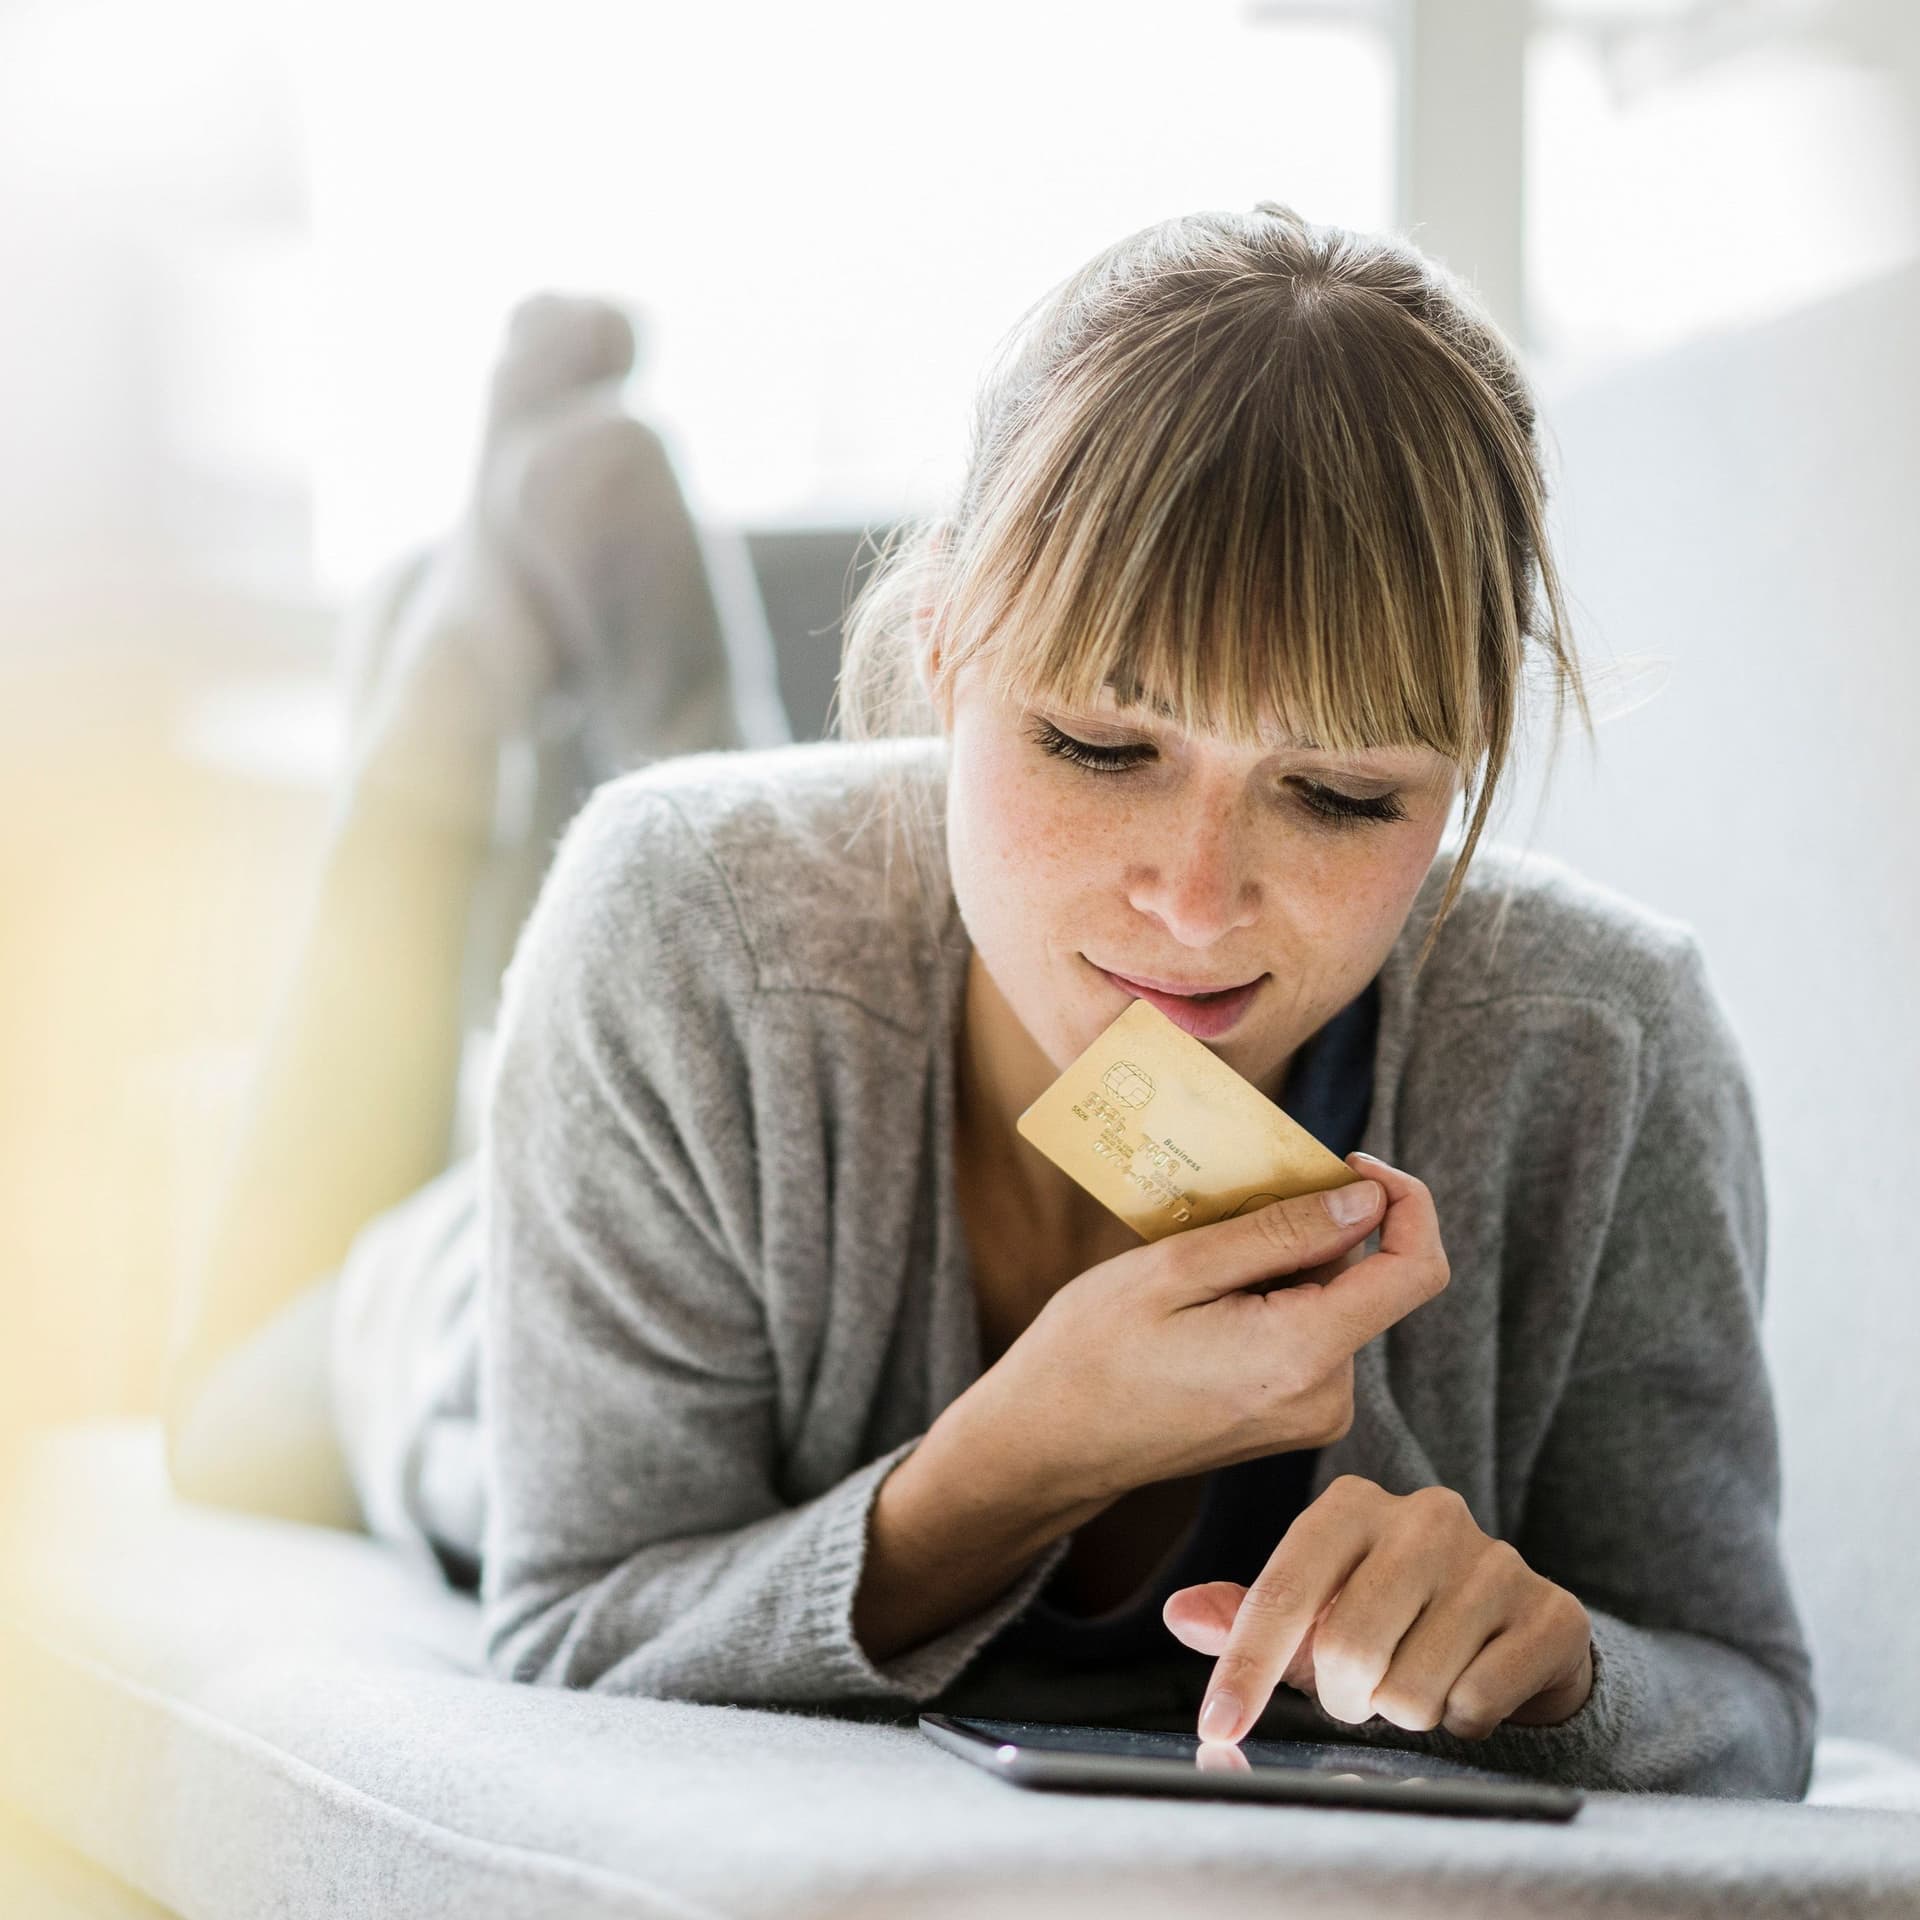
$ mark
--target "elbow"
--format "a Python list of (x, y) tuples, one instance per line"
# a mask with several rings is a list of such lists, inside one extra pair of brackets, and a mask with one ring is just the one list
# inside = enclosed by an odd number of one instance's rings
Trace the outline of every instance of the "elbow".
[(673, 1632), (623, 1616), (617, 1623), (603, 1608), (600, 1583), (590, 1578), (562, 1583), (550, 1579), (503, 1590), (483, 1600), (482, 1639), (484, 1666), (489, 1676), (507, 1683), (662, 1700), (747, 1705), (770, 1703), (733, 1674), (681, 1643)]
[(1761, 1795), (1789, 1801), (1804, 1801), (1812, 1781), (1818, 1732), (1818, 1707), (1813, 1685), (1811, 1656), (1803, 1641), (1796, 1639), (1784, 1647), (1755, 1650), (1750, 1656), (1777, 1704), (1764, 1779), (1756, 1782), (1754, 1790)]
[(483, 1596), (482, 1641), (485, 1669), (490, 1676), (508, 1683), (578, 1689), (592, 1687), (598, 1676), (584, 1656), (579, 1627), (588, 1592), (585, 1588), (548, 1581)]
[(1810, 1682), (1785, 1687), (1792, 1734), (1789, 1762), (1781, 1798), (1803, 1802), (1810, 1788), (1815, 1764), (1818, 1730), (1818, 1710)]
[(544, 1678), (544, 1662), (527, 1624), (518, 1613), (505, 1613), (490, 1601), (484, 1605), (482, 1647), (485, 1671), (491, 1678), (512, 1684), (537, 1684)]
[(1714, 1779), (1698, 1790), (1727, 1797), (1804, 1801), (1812, 1782), (1817, 1734), (1817, 1708), (1809, 1677), (1802, 1668), (1784, 1672), (1755, 1658), (1752, 1666), (1767, 1703), (1750, 1716), (1748, 1737), (1741, 1742), (1737, 1756), (1730, 1751)]

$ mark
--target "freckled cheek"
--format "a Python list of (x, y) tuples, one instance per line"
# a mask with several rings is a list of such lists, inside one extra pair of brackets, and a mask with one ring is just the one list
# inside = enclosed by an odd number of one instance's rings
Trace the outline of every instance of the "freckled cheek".
[(1443, 814), (1426, 832), (1408, 830), (1393, 836), (1374, 865), (1382, 897), (1409, 903), (1429, 871), (1446, 824)]
[(1347, 878), (1347, 917), (1349, 926), (1364, 926), (1377, 942), (1390, 942), (1404, 924), (1414, 898), (1432, 863), (1433, 848), (1424, 837), (1397, 835), (1380, 846), (1359, 849)]
[(1403, 924), (1410, 902), (1429, 868), (1431, 853), (1423, 846), (1342, 845), (1325, 843), (1279, 856), (1285, 861), (1284, 904), (1287, 918), (1317, 941), (1330, 946), (1356, 944), (1371, 948), (1390, 941)]
[(1112, 854), (1113, 824), (1104, 808), (1060, 782), (1040, 774), (1014, 773), (995, 781), (990, 810), (990, 849), (994, 864), (1010, 884), (1029, 894), (1051, 894), (1068, 883), (1081, 891), (1098, 878)]
[(1043, 944), (1075, 895), (1085, 893), (1086, 875), (1075, 855), (1075, 814), (1048, 786), (1017, 767), (984, 759), (974, 763), (964, 790), (964, 803), (950, 819), (950, 849), (957, 863), (955, 874), (975, 937), (1004, 964), (1025, 963), (1035, 942)]

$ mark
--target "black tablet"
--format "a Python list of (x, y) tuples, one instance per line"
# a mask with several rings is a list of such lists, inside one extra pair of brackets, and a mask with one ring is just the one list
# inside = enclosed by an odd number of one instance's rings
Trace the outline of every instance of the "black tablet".
[(922, 1713), (919, 1729), (937, 1744), (1019, 1786), (1046, 1789), (1253, 1799), (1408, 1811), (1566, 1820), (1584, 1804), (1583, 1790), (1475, 1767), (1430, 1755), (1362, 1744), (1246, 1739), (1236, 1747), (1199, 1741), (1196, 1735)]

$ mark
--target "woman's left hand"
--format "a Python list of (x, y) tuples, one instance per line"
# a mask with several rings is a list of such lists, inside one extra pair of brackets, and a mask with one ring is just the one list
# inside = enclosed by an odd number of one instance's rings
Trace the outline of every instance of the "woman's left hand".
[(1577, 1597), (1532, 1570), (1510, 1543), (1483, 1534), (1459, 1493), (1437, 1486), (1398, 1496), (1357, 1475), (1342, 1475), (1297, 1516), (1251, 1588), (1223, 1580), (1180, 1589), (1168, 1597), (1162, 1617), (1177, 1638), (1197, 1651), (1219, 1655), (1199, 1717), (1202, 1740), (1238, 1741), (1265, 1709), (1277, 1683), (1313, 1694), (1331, 1717), (1357, 1724), (1376, 1714), (1409, 1731), (1443, 1730), (1468, 1739), (1483, 1739), (1504, 1721), (1540, 1726), (1566, 1720), (1588, 1700), (1593, 1678), (1590, 1618)]

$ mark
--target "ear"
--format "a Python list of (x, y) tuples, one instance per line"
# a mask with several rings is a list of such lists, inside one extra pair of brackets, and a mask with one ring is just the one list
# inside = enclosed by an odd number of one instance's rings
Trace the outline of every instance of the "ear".
[(937, 612), (930, 600), (914, 610), (914, 676), (943, 733), (952, 732), (952, 685), (941, 682), (941, 645)]
[[(933, 602), (927, 600), (916, 606), (914, 620), (914, 668), (922, 692), (933, 709), (943, 732), (951, 730), (952, 714), (951, 685), (940, 681), (942, 651), (937, 631), (937, 608)], [(944, 525), (933, 534), (932, 549), (937, 555), (945, 546), (948, 531)]]
[(950, 682), (940, 682), (939, 677), (942, 655), (938, 642), (928, 638), (932, 623), (932, 609), (923, 607), (917, 614), (915, 669), (923, 693), (933, 710), (942, 733), (950, 732), (952, 724), (952, 691)]

